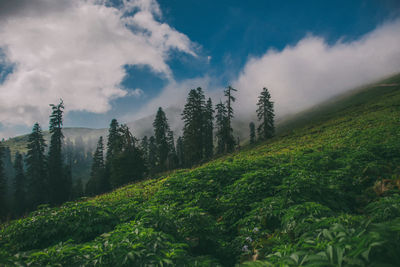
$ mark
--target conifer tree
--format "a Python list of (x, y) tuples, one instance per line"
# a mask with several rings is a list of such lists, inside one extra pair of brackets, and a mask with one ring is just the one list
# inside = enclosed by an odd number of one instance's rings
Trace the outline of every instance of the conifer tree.
[(226, 146), (227, 152), (232, 152), (234, 149), (235, 145), (235, 141), (233, 135), (233, 130), (231, 126), (231, 122), (234, 116), (233, 107), (232, 109), (232, 104), (237, 99), (232, 94), (238, 90), (230, 86), (229, 86), (224, 90), (224, 94), (227, 98), (226, 103), (227, 117), (227, 121), (226, 125), (227, 129), (226, 130), (228, 134), (227, 133), (226, 140)]
[(183, 141), (182, 137), (179, 136), (177, 140), (176, 150), (177, 154), (178, 164), (179, 167), (183, 167), (184, 165), (184, 152)]
[(46, 158), (44, 153), (46, 145), (43, 136), (42, 131), (39, 124), (35, 123), (33, 127), (32, 131), (28, 138), (26, 161), (26, 165), (27, 169), (26, 175), (28, 182), (28, 197), (30, 204), (30, 209), (35, 209), (38, 205), (43, 204), (49, 201), (48, 197), (49, 191), (49, 185), (47, 177), (48, 177), (46, 163)]
[(91, 170), (90, 177), (86, 187), (86, 193), (90, 195), (94, 195), (106, 192), (110, 188), (107, 177), (105, 175), (105, 166), (103, 154), (104, 154), (103, 138), (104, 137), (100, 136), (97, 145), (96, 149), (94, 153), (93, 158)]
[(260, 95), (259, 98), (257, 105), (258, 106), (257, 111), (257, 116), (259, 121), (261, 121), (261, 122), (257, 130), (259, 138), (266, 139), (273, 137), (274, 133), (274, 113), (273, 102), (271, 101), (271, 97), (269, 92), (267, 88), (264, 87), (263, 90)]
[(107, 144), (106, 158), (105, 165), (105, 170), (104, 177), (105, 185), (109, 184), (109, 188), (104, 188), (105, 192), (111, 189), (111, 183), (110, 179), (111, 175), (111, 165), (112, 161), (116, 155), (120, 152), (121, 148), (121, 138), (119, 130), (119, 124), (117, 120), (116, 119), (112, 119), (109, 129)]
[(167, 162), (168, 156), (170, 152), (171, 147), (168, 141), (168, 134), (170, 130), (169, 127), (166, 116), (164, 112), (161, 107), (159, 107), (155, 119), (153, 123), (154, 130), (155, 142), (157, 149), (157, 154), (158, 166), (159, 170), (163, 170), (166, 169)]
[(119, 124), (117, 120), (113, 118), (110, 124), (108, 137), (107, 146), (106, 159), (106, 163), (111, 162), (111, 161), (115, 154), (117, 154), (120, 149), (120, 141), (119, 128)]
[(218, 154), (225, 153), (226, 151), (227, 141), (229, 133), (227, 123), (228, 119), (227, 118), (227, 111), (225, 105), (220, 101), (221, 102), (216, 105), (216, 128), (217, 148), (217, 152)]
[(255, 129), (255, 125), (254, 122), (250, 122), (249, 124), (250, 134), (250, 144), (254, 144), (256, 139)]
[(62, 151), (63, 140), (64, 136), (62, 132), (63, 119), (63, 115), (64, 105), (62, 99), (58, 105), (51, 104), (52, 109), (52, 113), (50, 116), (50, 125), (49, 129), (51, 134), (50, 144), (48, 158), (48, 170), (49, 176), (50, 198), (51, 203), (57, 205), (62, 203), (69, 199), (70, 186), (67, 173), (65, 171), (63, 156)]
[(3, 151), (4, 149), (1, 143), (3, 142), (0, 142), (0, 221), (4, 220), (6, 217), (8, 212), (8, 208), (6, 196), (7, 192), (7, 181), (4, 170), (3, 159)]
[(184, 122), (183, 134), (183, 138), (185, 161), (184, 159), (186, 165), (190, 166), (199, 162), (204, 158), (204, 130), (205, 122), (204, 124), (205, 104), (205, 97), (202, 90), (199, 86), (197, 89), (191, 89), (188, 96), (182, 115), (182, 119)]
[(14, 189), (14, 211), (15, 215), (20, 216), (25, 212), (26, 208), (26, 181), (23, 164), (23, 158), (22, 156), (18, 151), (15, 156), (14, 165), (15, 172)]
[(143, 152), (138, 145), (138, 141), (131, 133), (126, 125), (122, 125), (119, 127), (119, 131), (121, 138), (121, 151), (113, 157), (111, 164), (111, 173), (110, 180), (113, 188), (126, 184), (130, 182), (142, 179), (144, 174), (146, 171), (146, 167)]
[(206, 159), (210, 159), (213, 155), (214, 146), (213, 141), (214, 143), (213, 136), (213, 129), (214, 127), (213, 122), (214, 118), (213, 113), (214, 113), (213, 106), (211, 98), (209, 98), (205, 107), (205, 111), (204, 113), (205, 117), (204, 124), (205, 122), (204, 129), (204, 155)]

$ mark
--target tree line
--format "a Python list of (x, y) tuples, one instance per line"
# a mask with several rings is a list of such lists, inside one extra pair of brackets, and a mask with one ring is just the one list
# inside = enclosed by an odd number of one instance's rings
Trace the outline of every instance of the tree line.
[[(80, 178), (72, 185), (71, 164), (68, 159), (68, 153), (63, 152), (64, 136), (62, 132), (64, 105), (62, 99), (58, 105), (50, 104), (52, 112), (50, 116), (49, 129), (51, 136), (47, 154), (45, 153), (47, 146), (40, 125), (36, 122), (28, 139), (26, 156), (16, 152), (14, 162), (13, 206), (8, 204), (5, 198), (7, 187), (7, 181), (2, 160), (0, 160), (0, 217), (4, 220), (8, 216), (17, 217), (37, 208), (41, 204), (59, 205), (66, 201), (86, 195), (91, 196), (107, 192), (122, 185), (159, 173), (179, 168), (185, 168), (208, 161), (217, 155), (233, 152), (239, 145), (239, 140), (235, 140), (232, 122), (234, 116), (235, 88), (228, 86), (224, 91), (225, 102), (221, 100), (214, 106), (210, 97), (206, 99), (203, 89), (199, 87), (189, 91), (181, 117), (184, 124), (181, 136), (174, 138), (174, 134), (170, 127), (165, 113), (160, 106), (157, 111), (153, 124), (154, 134), (149, 137), (145, 136), (140, 140), (136, 138), (125, 124), (120, 124), (115, 118), (111, 121), (108, 132), (107, 140), (100, 136), (94, 152), (89, 179), (84, 188)], [(257, 116), (259, 123), (257, 130), (258, 140), (265, 140), (274, 136), (274, 107), (268, 88), (263, 88), (257, 103)], [(250, 133), (250, 144), (256, 143), (256, 134), (255, 125), (252, 121), (249, 125)], [(0, 159), (5, 149), (0, 142)]]

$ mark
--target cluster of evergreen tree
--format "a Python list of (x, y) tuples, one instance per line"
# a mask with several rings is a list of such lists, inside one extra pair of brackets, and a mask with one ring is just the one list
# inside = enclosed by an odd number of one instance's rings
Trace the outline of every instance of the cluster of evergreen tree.
[(127, 126), (123, 124), (119, 125), (117, 120), (113, 119), (110, 125), (108, 137), (106, 154), (104, 160), (104, 148), (103, 137), (99, 138), (96, 149), (93, 155), (93, 161), (91, 169), (90, 178), (86, 185), (85, 191), (86, 195), (94, 195), (106, 192), (112, 189), (128, 183), (142, 179), (147, 170), (147, 167), (145, 157), (145, 153), (139, 144), (138, 141), (132, 134)]
[[(71, 193), (72, 181), (70, 169), (64, 162), (62, 150), (64, 137), (62, 131), (64, 106), (62, 99), (58, 105), (51, 105), (52, 111), (50, 118), (50, 127), (51, 139), (48, 154), (45, 154), (46, 145), (40, 125), (36, 122), (31, 133), (28, 137), (27, 152), (25, 157), (17, 152), (14, 161), (14, 183), (11, 187), (7, 187), (7, 180), (4, 174), (3, 161), (0, 160), (0, 186), (1, 216), (3, 220), (7, 217), (18, 217), (42, 204), (58, 205), (72, 198)], [(11, 195), (11, 201), (6, 199), (6, 195)], [(6, 192), (7, 188), (12, 188), (13, 192)], [(5, 149), (0, 146), (1, 155)]]
[[(107, 192), (112, 189), (128, 183), (139, 180), (148, 175), (183, 167), (188, 167), (208, 161), (216, 154), (231, 153), (240, 141), (235, 141), (232, 125), (234, 114), (233, 104), (236, 100), (234, 94), (237, 90), (229, 85), (224, 91), (225, 101), (221, 100), (214, 108), (211, 98), (206, 99), (204, 92), (200, 87), (190, 90), (181, 116), (184, 123), (183, 130), (183, 135), (178, 137), (175, 144), (174, 134), (171, 130), (165, 113), (161, 107), (157, 111), (153, 124), (154, 133), (151, 137), (144, 136), (141, 141), (134, 137), (126, 125), (121, 124), (115, 119), (111, 120), (105, 148), (103, 137), (100, 137), (93, 155), (85, 155), (82, 138), (75, 140), (77, 150), (69, 139), (65, 143), (62, 131), (64, 106), (62, 101), (57, 105), (50, 105), (52, 110), (49, 129), (51, 134), (50, 145), (46, 156), (46, 145), (42, 131), (38, 123), (34, 125), (32, 132), (29, 136), (26, 156), (16, 153), (14, 163), (14, 183), (12, 187), (12, 205), (8, 203), (6, 196), (8, 187), (5, 173), (4, 162), (0, 160), (0, 217), (4, 219), (9, 213), (8, 207), (12, 207), (14, 216), (19, 216), (41, 204), (58, 205), (68, 200), (86, 195), (90, 196)], [(274, 136), (274, 109), (270, 94), (267, 88), (263, 88), (257, 103), (257, 116), (259, 123), (257, 130), (258, 140), (265, 140)], [(87, 160), (91, 161), (90, 177), (84, 189), (80, 176), (73, 186), (71, 173), (74, 168), (80, 169), (79, 164), (87, 165)], [(252, 121), (249, 125), (250, 131), (250, 144), (256, 143), (256, 126)], [(7, 154), (7, 148), (2, 147), (0, 142), (0, 158), (4, 158), (1, 154)]]

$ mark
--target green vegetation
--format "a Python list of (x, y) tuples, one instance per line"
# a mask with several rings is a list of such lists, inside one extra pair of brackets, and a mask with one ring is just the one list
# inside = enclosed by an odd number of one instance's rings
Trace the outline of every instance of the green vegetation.
[(42, 207), (25, 218), (9, 222), (0, 230), (0, 265), (11, 266), (29, 264), (33, 266), (169, 266), (233, 266), (238, 263), (247, 266), (400, 266), (400, 125), (400, 75), (383, 82), (392, 86), (374, 85), (333, 102), (314, 113), (304, 114), (292, 123), (286, 122), (284, 130), (277, 128), (277, 134), (273, 139), (246, 147), (240, 151), (220, 158), (196, 168), (176, 171), (162, 177), (129, 185), (98, 197), (67, 203), (57, 208)]

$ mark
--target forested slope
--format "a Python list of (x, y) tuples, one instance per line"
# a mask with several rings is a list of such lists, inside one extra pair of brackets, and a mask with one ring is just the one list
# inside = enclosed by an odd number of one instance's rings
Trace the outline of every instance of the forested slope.
[(58, 265), (67, 266), (167, 266), (232, 266), (236, 264), (267, 266), (400, 266), (400, 120), (400, 75), (390, 79), (368, 87), (301, 116), (286, 125), (280, 135), (267, 142), (246, 147), (240, 151), (189, 170), (180, 170), (163, 177), (126, 186), (111, 193), (77, 202), (70, 202), (58, 208), (44, 207), (26, 217), (3, 226), (0, 232), (0, 265), (30, 264), (34, 266)]

